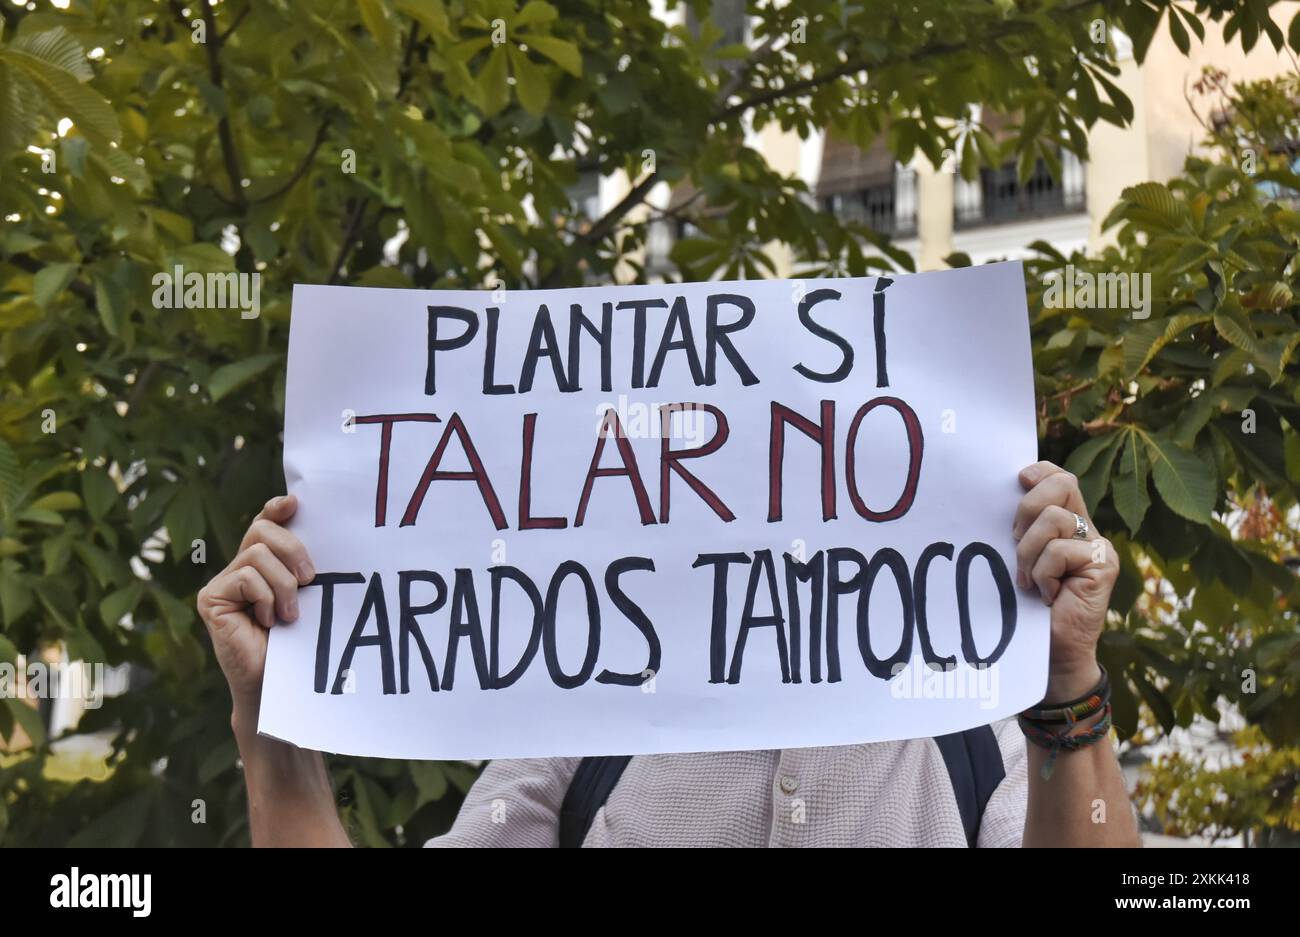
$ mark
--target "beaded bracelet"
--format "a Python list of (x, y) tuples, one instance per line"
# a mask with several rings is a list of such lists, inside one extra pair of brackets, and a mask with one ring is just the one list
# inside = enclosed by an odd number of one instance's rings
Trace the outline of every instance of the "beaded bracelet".
[(1062, 732), (1054, 732), (1038, 725), (1023, 715), (1018, 717), (1020, 726), (1027, 739), (1037, 745), (1049, 749), (1049, 755), (1040, 773), (1045, 782), (1051, 778), (1057, 757), (1061, 751), (1076, 751), (1092, 745), (1108, 736), (1112, 723), (1111, 703), (1106, 702), (1102, 710), (1102, 717), (1095, 725), (1085, 732), (1075, 735), (1067, 734), (1073, 726), (1073, 722)]

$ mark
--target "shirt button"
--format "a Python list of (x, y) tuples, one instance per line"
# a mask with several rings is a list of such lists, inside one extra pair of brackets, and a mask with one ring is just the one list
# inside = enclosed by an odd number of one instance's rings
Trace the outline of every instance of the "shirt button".
[(797, 779), (789, 775), (785, 775), (781, 777), (779, 784), (781, 791), (788, 795), (796, 792), (798, 788), (798, 783)]

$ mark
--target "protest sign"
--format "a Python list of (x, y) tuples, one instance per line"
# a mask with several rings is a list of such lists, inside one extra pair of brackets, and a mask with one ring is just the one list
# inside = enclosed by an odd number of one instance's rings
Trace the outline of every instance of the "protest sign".
[(258, 730), (309, 748), (372, 756), (449, 759), (761, 749), (858, 743), (949, 733), (1005, 717), (1039, 700), (1047, 682), (1048, 615), (1039, 598), (1016, 589), (1012, 525), (1020, 468), (1037, 460), (1028, 320), (1021, 265), (1015, 263), (896, 277), (647, 285), (497, 293), (299, 286), (294, 291), (286, 394), (285, 471), (301, 506), (291, 525), (314, 559), (317, 580), (300, 590), (300, 619), (272, 631)]

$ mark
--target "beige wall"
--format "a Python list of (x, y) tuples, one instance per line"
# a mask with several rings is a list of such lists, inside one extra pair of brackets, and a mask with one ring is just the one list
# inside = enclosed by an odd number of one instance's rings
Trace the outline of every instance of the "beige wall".
[(954, 174), (935, 167), (926, 158), (918, 158), (913, 165), (917, 175), (917, 228), (920, 245), (916, 252), (918, 271), (944, 268), (943, 258), (952, 253), (953, 214), (954, 210)]
[(1129, 127), (1120, 127), (1104, 122), (1094, 124), (1088, 134), (1089, 150), (1086, 168), (1086, 190), (1087, 210), (1090, 220), (1088, 247), (1090, 253), (1099, 250), (1113, 238), (1113, 232), (1102, 234), (1101, 224), (1118, 199), (1124, 188), (1150, 179), (1149, 133), (1150, 127), (1144, 100), (1144, 76), (1147, 70), (1130, 57), (1120, 62), (1120, 74), (1112, 80), (1134, 103), (1134, 119)]
[[(749, 142), (762, 152), (769, 165), (777, 172), (787, 176), (799, 176), (801, 172), (804, 142), (796, 133), (783, 131), (776, 123), (769, 123)], [(766, 245), (766, 252), (773, 262), (779, 276), (788, 276), (794, 271), (793, 254), (786, 245), (777, 242)]]
[[(1233, 82), (1262, 79), (1293, 69), (1293, 61), (1285, 50), (1278, 52), (1266, 37), (1262, 37), (1249, 54), (1244, 53), (1235, 38), (1232, 44), (1226, 46), (1221, 37), (1221, 28), (1208, 24), (1204, 44), (1193, 38), (1189, 56), (1182, 56), (1163, 26), (1153, 42), (1143, 66), (1143, 104), (1148, 126), (1147, 172), (1150, 179), (1164, 181), (1179, 173), (1185, 157), (1201, 143), (1203, 131), (1190, 110), (1185, 95), (1199, 78), (1204, 67), (1210, 66), (1226, 71)], [(1300, 9), (1300, 3), (1288, 2), (1273, 8), (1272, 17), (1285, 34), (1292, 19)], [(1198, 104), (1204, 115), (1205, 103), (1203, 99)]]

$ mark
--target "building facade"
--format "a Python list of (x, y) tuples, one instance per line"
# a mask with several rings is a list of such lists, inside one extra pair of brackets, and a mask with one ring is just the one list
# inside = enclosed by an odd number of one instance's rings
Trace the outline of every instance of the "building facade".
[[(1059, 177), (1040, 161), (1030, 179), (1021, 184), (1013, 164), (981, 168), (978, 180), (966, 181), (956, 170), (956, 158), (935, 167), (919, 152), (907, 165), (897, 164), (879, 142), (866, 152), (821, 132), (805, 140), (772, 124), (747, 139), (776, 171), (800, 177), (823, 209), (890, 234), (895, 243), (913, 256), (918, 270), (942, 269), (949, 254), (964, 253), (975, 263), (1027, 256), (1027, 245), (1041, 239), (1067, 255), (1075, 249), (1094, 253), (1105, 246), (1110, 236), (1100, 225), (1125, 188), (1144, 181), (1165, 181), (1180, 173), (1186, 157), (1198, 148), (1206, 132), (1186, 95), (1206, 67), (1221, 69), (1234, 82), (1277, 76), (1292, 65), (1267, 42), (1259, 42), (1249, 54), (1225, 43), (1211, 24), (1202, 43), (1194, 40), (1189, 55), (1182, 54), (1163, 25), (1154, 38), (1143, 64), (1136, 63), (1128, 37), (1114, 30), (1108, 38), (1116, 48), (1120, 74), (1113, 80), (1134, 104), (1134, 118), (1127, 128), (1099, 122), (1089, 130), (1086, 162), (1063, 150)], [(689, 220), (672, 219), (651, 222), (644, 262), (651, 277), (669, 273), (672, 244), (691, 233)], [(729, 38), (750, 38), (742, 2), (716, 3), (713, 15)], [(631, 186), (621, 174), (596, 181), (600, 211), (617, 203)], [(689, 186), (664, 184), (655, 187), (648, 199), (652, 211), (670, 210), (680, 204)], [(790, 252), (777, 243), (769, 251), (781, 276), (797, 274)], [(1273, 14), (1284, 30), (1300, 6), (1300, 2), (1280, 5)], [(692, 26), (681, 9), (665, 10), (659, 5), (662, 18)], [(978, 113), (972, 115), (995, 132), (1005, 117)]]

